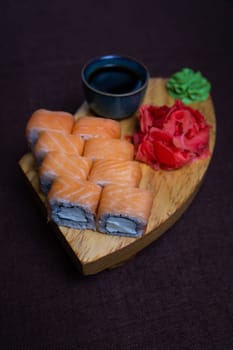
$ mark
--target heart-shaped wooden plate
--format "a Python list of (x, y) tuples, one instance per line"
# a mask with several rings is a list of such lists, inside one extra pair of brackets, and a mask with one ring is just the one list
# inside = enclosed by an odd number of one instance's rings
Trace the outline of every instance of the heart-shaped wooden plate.
[[(140, 163), (143, 175), (141, 180), (140, 187), (152, 190), (154, 194), (154, 202), (146, 233), (140, 238), (133, 238), (112, 236), (88, 230), (77, 230), (64, 227), (59, 227), (53, 223), (50, 223), (61, 240), (78, 268), (85, 275), (94, 274), (105, 269), (115, 267), (128, 260), (148, 245), (154, 241), (176, 222), (186, 209), (193, 199), (201, 184), (210, 162), (214, 150), (216, 130), (216, 124), (214, 108), (210, 96), (206, 101), (190, 104), (194, 109), (198, 109), (205, 117), (208, 124), (212, 126), (210, 132), (210, 148), (211, 156), (203, 160), (198, 160), (189, 165), (177, 170), (169, 171), (160, 170), (155, 171), (145, 164)], [(175, 100), (168, 95), (166, 88), (166, 79), (158, 78), (151, 78), (143, 103), (143, 104), (164, 105), (172, 106)], [(44, 195), (40, 192), (38, 177), (32, 154), (28, 153), (22, 157), (19, 163), (20, 168), (42, 204), (44, 209), (46, 208)], [(133, 116), (129, 118), (121, 121), (122, 131), (122, 138), (126, 135), (132, 135), (135, 129), (137, 121), (136, 117)], [(76, 118), (85, 115), (92, 115), (85, 102), (79, 109), (75, 115)]]

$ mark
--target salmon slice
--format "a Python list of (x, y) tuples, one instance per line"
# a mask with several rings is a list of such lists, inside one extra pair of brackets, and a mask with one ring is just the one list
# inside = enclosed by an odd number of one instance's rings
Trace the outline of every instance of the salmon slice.
[(83, 155), (90, 158), (94, 160), (97, 159), (102, 159), (129, 160), (133, 160), (134, 154), (134, 145), (129, 142), (125, 140), (119, 139), (108, 139), (98, 138), (88, 139), (85, 143)]
[(86, 140), (90, 138), (94, 138), (98, 137), (105, 138), (120, 138), (121, 134), (121, 127), (120, 123), (114, 120), (110, 119), (97, 117), (88, 116), (84, 116), (75, 121), (72, 132), (74, 134), (78, 134)]
[(28, 143), (31, 148), (33, 148), (38, 138), (40, 132), (46, 130), (50, 130), (58, 132), (63, 132), (70, 133), (73, 127), (74, 121), (74, 117), (69, 113), (61, 111), (51, 111), (44, 109), (37, 109), (31, 116), (27, 123), (25, 132)]
[(153, 193), (144, 189), (112, 184), (104, 186), (101, 197), (97, 217), (97, 228), (100, 232), (114, 235), (134, 237), (140, 237), (145, 232), (151, 211), (153, 202)]
[(91, 182), (83, 180), (79, 180), (65, 176), (58, 176), (54, 181), (48, 194), (47, 200), (48, 198), (49, 218), (52, 220), (58, 225), (78, 229), (89, 229), (96, 230), (96, 225), (95, 221), (96, 212), (101, 192), (101, 187)]
[(64, 153), (60, 152), (54, 151), (47, 153), (39, 168), (39, 178), (41, 190), (46, 194), (47, 194), (55, 177), (62, 175), (72, 177), (76, 179), (82, 180), (86, 180), (91, 167), (92, 162), (90, 158), (82, 157), (77, 155), (71, 154), (68, 155)]
[(89, 180), (102, 186), (104, 186), (111, 183), (116, 184), (123, 184), (127, 186), (136, 187), (139, 185), (142, 175), (141, 168), (138, 162), (134, 161), (115, 160), (109, 159), (98, 159), (100, 160), (95, 160), (92, 167), (89, 175), (88, 176)]
[(83, 150), (84, 146), (84, 141), (79, 135), (75, 135), (50, 131), (41, 132), (33, 150), (33, 153), (36, 159), (38, 167), (47, 153), (53, 151), (64, 152), (62, 153), (71, 154), (82, 155)]

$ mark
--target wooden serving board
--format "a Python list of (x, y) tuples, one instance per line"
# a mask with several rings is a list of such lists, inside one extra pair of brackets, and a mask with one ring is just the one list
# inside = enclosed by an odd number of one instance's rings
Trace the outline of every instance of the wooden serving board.
[[(211, 156), (204, 160), (198, 160), (193, 163), (178, 170), (168, 171), (161, 170), (155, 171), (145, 164), (140, 163), (143, 175), (141, 180), (140, 187), (152, 190), (154, 194), (154, 202), (146, 233), (140, 238), (133, 238), (112, 236), (89, 230), (79, 230), (63, 227), (59, 227), (52, 222), (50, 223), (64, 244), (64, 246), (70, 254), (81, 273), (85, 275), (94, 274), (105, 269), (115, 267), (128, 260), (148, 245), (154, 241), (176, 222), (191, 202), (199, 188), (210, 163)], [(166, 80), (161, 78), (151, 78), (143, 103), (143, 104), (166, 105), (170, 106), (174, 103), (174, 99), (168, 95), (165, 86)], [(32, 154), (28, 153), (21, 158), (19, 165), (25, 177), (34, 191), (37, 197), (46, 209), (45, 198), (39, 188), (39, 182)], [(212, 155), (215, 143), (216, 127), (214, 108), (210, 96), (206, 101), (198, 103), (192, 103), (192, 107), (199, 110), (205, 117), (207, 121), (212, 127), (210, 133), (210, 150)], [(136, 117), (133, 116), (129, 118), (121, 121), (123, 135), (132, 135), (135, 129), (137, 121)], [(80, 108), (75, 115), (76, 118), (85, 115), (92, 115), (85, 102)]]

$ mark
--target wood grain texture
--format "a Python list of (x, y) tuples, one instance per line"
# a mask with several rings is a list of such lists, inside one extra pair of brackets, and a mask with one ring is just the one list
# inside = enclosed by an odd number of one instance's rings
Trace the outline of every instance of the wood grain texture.
[[(211, 156), (204, 160), (198, 160), (193, 163), (178, 170), (168, 171), (161, 170), (155, 171), (145, 164), (140, 163), (143, 176), (139, 187), (151, 189), (154, 194), (154, 202), (146, 233), (140, 238), (134, 238), (111, 236), (88, 230), (81, 231), (63, 227), (58, 227), (52, 222), (52, 226), (58, 234), (80, 271), (85, 275), (94, 274), (107, 268), (111, 268), (118, 265), (134, 256), (138, 252), (154, 241), (176, 222), (191, 202), (198, 190), (208, 168), (215, 145), (216, 125), (214, 107), (210, 96), (206, 101), (198, 103), (191, 104), (192, 107), (199, 110), (205, 117), (207, 121), (211, 126), (210, 137), (210, 146)], [(174, 99), (168, 95), (165, 86), (166, 80), (162, 78), (151, 78), (143, 103), (144, 104), (166, 105), (170, 106), (174, 103)], [(38, 178), (32, 154), (28, 153), (22, 157), (19, 163), (21, 169), (24, 175), (34, 190), (44, 207), (46, 200), (39, 188)], [(121, 121), (122, 129), (122, 135), (132, 135), (135, 129), (137, 121), (136, 117), (134, 116)], [(93, 115), (89, 110), (85, 102), (79, 109), (75, 116), (77, 118), (83, 115)]]

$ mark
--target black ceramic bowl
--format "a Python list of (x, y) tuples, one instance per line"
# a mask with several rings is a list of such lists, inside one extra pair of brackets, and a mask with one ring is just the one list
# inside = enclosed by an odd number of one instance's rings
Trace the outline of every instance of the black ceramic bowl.
[(143, 99), (148, 83), (149, 77), (149, 73), (146, 67), (139, 62), (131, 58), (117, 55), (109, 55), (93, 59), (86, 64), (83, 68), (81, 74), (85, 98), (91, 110), (99, 116), (115, 119), (119, 120), (130, 116), (137, 110)]

